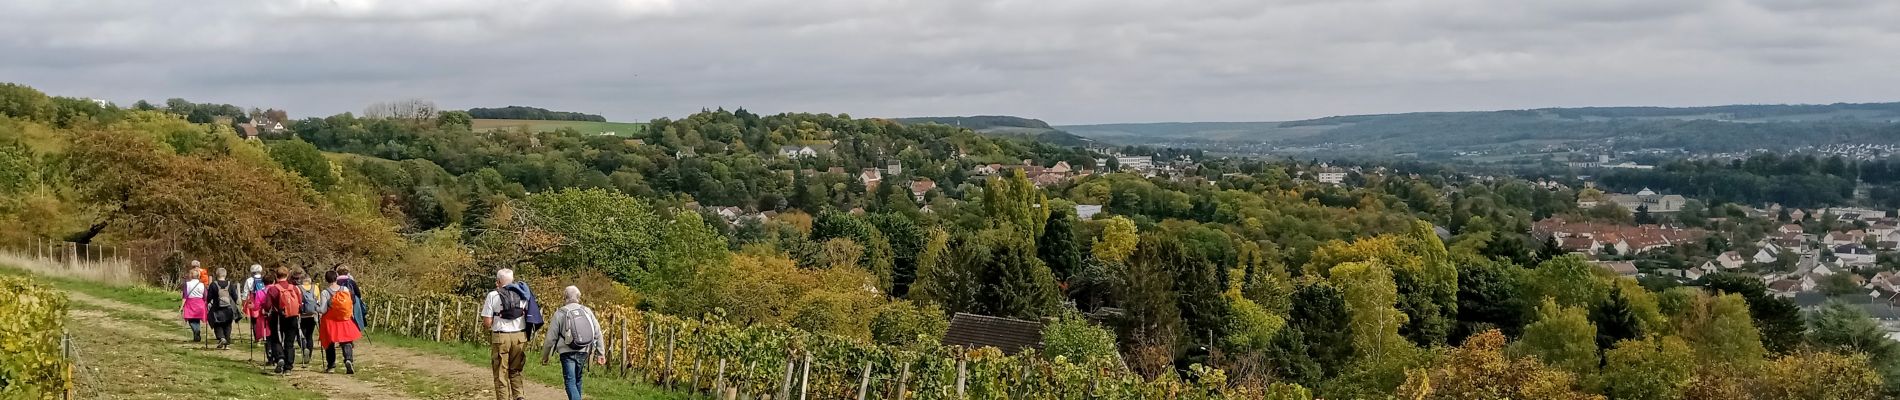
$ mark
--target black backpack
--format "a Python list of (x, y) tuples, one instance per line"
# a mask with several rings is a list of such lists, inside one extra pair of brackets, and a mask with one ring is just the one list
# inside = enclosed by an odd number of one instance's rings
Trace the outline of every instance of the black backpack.
[(518, 319), (526, 316), (526, 309), (522, 306), (525, 301), (525, 297), (515, 289), (511, 287), (504, 287), (498, 291), (500, 302), (500, 310), (495, 317), (501, 319)]

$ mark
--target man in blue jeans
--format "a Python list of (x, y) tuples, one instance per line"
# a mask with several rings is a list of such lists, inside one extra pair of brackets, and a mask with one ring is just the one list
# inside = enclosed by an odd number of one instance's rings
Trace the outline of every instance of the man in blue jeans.
[(560, 354), (566, 392), (570, 400), (582, 400), (581, 381), (583, 372), (588, 360), (588, 356), (593, 355), (595, 365), (604, 365), (606, 360), (601, 327), (593, 311), (580, 303), (580, 291), (575, 285), (564, 288), (565, 304), (555, 311), (552, 321), (548, 325), (549, 329), (541, 363), (547, 366), (549, 354)]

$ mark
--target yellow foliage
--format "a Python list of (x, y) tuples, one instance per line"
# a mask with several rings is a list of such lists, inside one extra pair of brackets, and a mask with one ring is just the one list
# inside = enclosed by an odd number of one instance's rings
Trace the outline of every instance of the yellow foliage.
[(1602, 396), (1584, 393), (1577, 390), (1576, 377), (1568, 372), (1546, 366), (1534, 358), (1511, 359), (1503, 354), (1507, 339), (1498, 330), (1491, 330), (1471, 337), (1460, 347), (1453, 350), (1440, 362), (1427, 371), (1415, 370), (1408, 372), (1406, 382), (1399, 387), (1397, 397), (1403, 399), (1602, 399)]

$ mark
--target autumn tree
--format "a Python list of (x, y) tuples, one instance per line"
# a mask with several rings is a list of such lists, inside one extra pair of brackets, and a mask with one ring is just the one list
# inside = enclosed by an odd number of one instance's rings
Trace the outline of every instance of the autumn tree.
[(1860, 307), (1842, 302), (1831, 302), (1814, 314), (1810, 322), (1809, 342), (1818, 349), (1849, 354), (1864, 354), (1872, 367), (1881, 372), (1889, 388), (1900, 386), (1900, 345), (1888, 337), (1887, 332)]
[(1771, 352), (1780, 353), (1790, 351), (1804, 340), (1805, 324), (1800, 311), (1790, 300), (1769, 295), (1766, 291), (1766, 285), (1754, 277), (1725, 272), (1706, 274), (1704, 288), (1715, 293), (1729, 293), (1742, 295), (1749, 308), (1749, 314), (1760, 331), (1764, 347)]
[(1390, 352), (1399, 351), (1409, 347), (1404, 338), (1398, 335), (1398, 330), (1406, 321), (1406, 316), (1393, 307), (1397, 297), (1390, 269), (1376, 262), (1349, 262), (1336, 265), (1330, 271), (1330, 281), (1340, 288), (1351, 317), (1350, 328), (1353, 346), (1359, 359), (1381, 359), (1389, 356)]
[(1533, 356), (1551, 365), (1581, 376), (1591, 376), (1595, 374), (1599, 361), (1597, 354), (1596, 329), (1590, 322), (1583, 309), (1559, 305), (1554, 299), (1546, 298), (1541, 305), (1533, 322), (1525, 327), (1523, 336), (1510, 347), (1513, 353), (1522, 356)]
[(1606, 350), (1602, 380), (1605, 394), (1618, 399), (1647, 400), (1665, 400), (1682, 398), (1684, 393), (1694, 382), (1697, 364), (1693, 350), (1680, 339), (1672, 336), (1652, 336), (1645, 338), (1617, 342), (1612, 349)]
[(1701, 297), (1696, 307), (1681, 323), (1680, 334), (1695, 350), (1698, 362), (1706, 364), (1741, 364), (1759, 362), (1766, 353), (1751, 319), (1743, 297), (1734, 293)]
[(1102, 225), (1101, 233), (1094, 241), (1090, 249), (1092, 256), (1098, 260), (1114, 263), (1124, 262), (1136, 249), (1139, 238), (1134, 222), (1120, 215), (1103, 220), (1099, 220)]
[(1023, 230), (1032, 238), (1041, 236), (1044, 225), (1050, 213), (1050, 207), (1046, 197), (1041, 190), (1026, 178), (1020, 169), (1012, 169), (1009, 173), (991, 178), (987, 183), (981, 201), (983, 210), (991, 228)]
[(1444, 359), (1428, 369), (1408, 372), (1407, 381), (1398, 388), (1397, 398), (1409, 399), (1602, 399), (1602, 396), (1583, 393), (1576, 390), (1578, 378), (1570, 372), (1548, 366), (1536, 358), (1513, 358), (1505, 356), (1506, 337), (1496, 329), (1470, 336), (1460, 347), (1451, 350)]

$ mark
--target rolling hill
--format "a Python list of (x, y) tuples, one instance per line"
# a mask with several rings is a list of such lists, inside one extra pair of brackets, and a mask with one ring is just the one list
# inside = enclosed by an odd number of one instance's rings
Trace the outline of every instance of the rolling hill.
[(602, 134), (629, 135), (640, 132), (644, 129), (645, 123), (580, 121), (546, 120), (488, 119), (473, 119), (472, 129), (479, 132), (488, 130), (521, 128), (533, 131), (552, 131), (563, 128), (571, 128), (583, 134), (594, 135)]
[(921, 117), (897, 118), (893, 120), (903, 124), (920, 124), (933, 123), (963, 127), (986, 135), (1002, 137), (1022, 137), (1046, 143), (1064, 146), (1086, 146), (1092, 144), (1094, 140), (1057, 129), (1040, 120), (1010, 116), (960, 116), (958, 117)]
[(1526, 150), (1577, 145), (1601, 145), (1619, 149), (1669, 148), (1697, 152), (1721, 152), (1836, 144), (1900, 144), (1900, 103), (1835, 104), (1821, 105), (1737, 105), (1706, 107), (1611, 107), (1555, 108), (1475, 112), (1433, 112), (1339, 116), (1293, 121), (1247, 122), (1178, 122), (1057, 126), (1052, 128), (1106, 141), (1135, 144), (1255, 144), (1268, 149), (1323, 149), (1369, 153), (1491, 151)]

